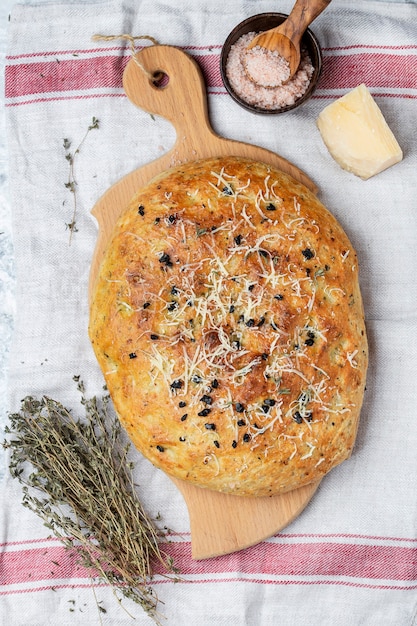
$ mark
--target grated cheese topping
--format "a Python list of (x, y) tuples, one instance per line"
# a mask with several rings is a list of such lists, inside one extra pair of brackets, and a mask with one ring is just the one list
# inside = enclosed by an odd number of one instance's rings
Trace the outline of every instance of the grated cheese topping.
[[(356, 372), (361, 366), (363, 357), (359, 343), (342, 336), (333, 318), (338, 306), (347, 311), (353, 297), (347, 290), (348, 280), (334, 270), (329, 253), (318, 246), (318, 237), (330, 248), (332, 235), (310, 210), (304, 194), (284, 196), (273, 171), (268, 170), (263, 180), (249, 176), (239, 178), (224, 166), (210, 169), (210, 180), (198, 180), (192, 190), (162, 187), (164, 202), (156, 209), (142, 205), (140, 236), (131, 227), (120, 234), (120, 249), (128, 251), (126, 268), (122, 274), (106, 273), (103, 281), (115, 296), (111, 319), (121, 316), (132, 330), (120, 355), (114, 346), (106, 346), (104, 372), (115, 379), (122, 357), (144, 384), (155, 390), (149, 400), (155, 408), (159, 398), (168, 404), (165, 408), (182, 426), (181, 444), (197, 438), (206, 451), (200, 462), (213, 477), (221, 475), (226, 452), (239, 451), (241, 463), (235, 466), (236, 474), (245, 475), (246, 455), (258, 455), (259, 459), (269, 460), (281, 446), (287, 463), (301, 463), (328, 472), (329, 460), (323, 455), (320, 442), (323, 429), (337, 429), (339, 419), (355, 410), (355, 402), (348, 406), (337, 381), (337, 371), (346, 365)], [(344, 272), (355, 272), (355, 256), (344, 240), (332, 255)], [(171, 442), (161, 426), (155, 435), (160, 449), (174, 455), (178, 443)], [(135, 370), (135, 356), (141, 354), (141, 372)]]

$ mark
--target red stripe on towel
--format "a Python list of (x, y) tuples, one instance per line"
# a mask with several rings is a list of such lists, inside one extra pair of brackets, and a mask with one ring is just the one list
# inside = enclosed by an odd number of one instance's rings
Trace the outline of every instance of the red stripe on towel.
[[(308, 584), (313, 576), (317, 578), (317, 583), (340, 584), (340, 578), (348, 578), (351, 583), (360, 586), (381, 582), (384, 586), (388, 580), (393, 584), (417, 581), (417, 547), (341, 543), (322, 541), (318, 542), (288, 543), (263, 542), (246, 550), (215, 558), (196, 561), (191, 558), (191, 544), (188, 540), (163, 544), (162, 549), (171, 556), (182, 577), (190, 576), (197, 581), (217, 581), (240, 578), (264, 584), (282, 584), (281, 578), (285, 578), (286, 584)], [(88, 578), (89, 571), (77, 563), (74, 555), (60, 545), (28, 549), (4, 551), (2, 556), (1, 577), (3, 585), (14, 585), (39, 581)], [(164, 573), (160, 565), (156, 564), (155, 573)], [(332, 577), (339, 579), (332, 581)]]
[[(108, 91), (108, 96), (115, 95), (109, 90), (122, 89), (122, 73), (130, 57), (112, 54), (102, 56), (59, 58), (58, 54), (53, 58), (43, 56), (41, 61), (31, 60), (31, 57), (10, 58), (5, 74), (5, 94), (9, 104), (17, 104), (10, 101), (19, 98), (21, 104), (39, 100), (40, 96), (46, 96), (42, 100), (82, 97), (96, 97)], [(403, 50), (374, 51), (367, 49), (358, 53), (358, 47), (352, 47), (352, 52), (328, 51), (324, 58), (322, 75), (319, 84), (319, 91), (350, 89), (363, 82), (371, 89), (384, 89), (384, 95), (395, 97), (416, 97), (417, 75), (417, 55)], [(192, 49), (192, 54), (202, 69), (208, 91), (213, 89), (218, 93), (225, 93), (221, 79), (218, 52)]]

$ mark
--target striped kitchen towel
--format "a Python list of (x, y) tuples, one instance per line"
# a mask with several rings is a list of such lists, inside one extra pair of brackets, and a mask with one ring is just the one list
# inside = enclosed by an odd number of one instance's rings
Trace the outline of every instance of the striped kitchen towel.
[[(46, 393), (76, 411), (80, 401), (71, 379), (77, 373), (86, 382), (88, 395), (101, 394), (103, 381), (88, 340), (88, 277), (98, 229), (90, 209), (108, 188), (126, 174), (165, 153), (175, 143), (174, 129), (166, 120), (133, 107), (122, 90), (122, 73), (131, 53), (125, 41), (92, 42), (94, 33), (146, 35), (186, 50), (200, 65), (207, 85), (211, 123), (218, 134), (265, 147), (294, 162), (317, 183), (321, 200), (341, 222), (357, 250), (370, 347), (370, 362), (365, 400), (353, 457), (332, 471), (323, 481), (306, 509), (281, 533), (245, 551), (195, 562), (191, 557), (189, 518), (182, 497), (168, 478), (137, 455), (139, 491), (146, 510), (171, 530), (166, 548), (181, 573), (177, 583), (157, 569), (153, 582), (166, 625), (233, 626), (409, 626), (416, 624), (417, 594), (417, 430), (415, 424), (415, 382), (417, 378), (417, 288), (416, 281), (417, 217), (416, 196), (417, 6), (413, 4), (335, 0), (311, 27), (323, 46), (324, 66), (317, 92), (302, 108), (281, 116), (257, 116), (243, 110), (225, 93), (218, 67), (222, 43), (236, 24), (256, 12), (289, 11), (293, 3), (262, 0), (125, 0), (18, 4), (12, 10), (5, 80), (11, 197), (17, 282), (15, 332), (9, 371), (9, 410), (19, 410), (21, 397)], [(0, 621), (15, 626), (129, 624), (133, 620), (114, 599), (111, 589), (96, 580), (68, 554), (37, 517), (22, 506), (20, 485), (6, 475), (2, 485), (0, 513)], [(328, 103), (362, 82), (367, 84), (404, 151), (404, 161), (365, 182), (340, 169), (327, 152), (314, 123), (320, 111)], [(77, 201), (76, 226), (69, 241), (73, 213), (64, 140), (78, 146), (93, 118), (99, 119), (99, 129), (87, 135), (76, 161)], [(137, 625), (153, 621), (136, 605), (125, 602)]]

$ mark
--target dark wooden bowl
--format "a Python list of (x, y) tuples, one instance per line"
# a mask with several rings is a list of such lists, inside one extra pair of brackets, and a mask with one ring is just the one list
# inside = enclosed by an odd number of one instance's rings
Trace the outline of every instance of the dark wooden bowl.
[(310, 98), (316, 87), (322, 70), (322, 54), (320, 44), (312, 31), (308, 28), (303, 36), (302, 41), (309, 53), (314, 70), (310, 83), (305, 93), (291, 105), (277, 109), (266, 109), (249, 104), (234, 92), (226, 75), (226, 65), (231, 46), (243, 35), (252, 32), (262, 32), (280, 25), (289, 15), (281, 13), (262, 13), (248, 18), (237, 25), (228, 36), (222, 48), (220, 59), (220, 67), (223, 83), (230, 96), (242, 107), (251, 112), (261, 114), (275, 114), (284, 113), (292, 110), (300, 106)]

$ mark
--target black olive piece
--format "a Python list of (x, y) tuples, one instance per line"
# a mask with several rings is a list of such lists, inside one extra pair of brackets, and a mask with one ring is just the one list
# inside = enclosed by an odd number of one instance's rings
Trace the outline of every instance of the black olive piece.
[(206, 394), (205, 394), (201, 397), (200, 401), (204, 403), (204, 404), (211, 405), (213, 401), (212, 397)]
[(244, 420), (239, 420), (237, 423), (238, 426), (241, 427), (246, 425), (246, 421)]
[(180, 401), (179, 403), (179, 407), (182, 408), (186, 406), (186, 402), (184, 401)]
[(229, 313), (233, 313), (235, 311), (235, 307), (234, 305), (230, 305), (229, 309)]
[(220, 445), (218, 440), (214, 440), (213, 442), (217, 449), (218, 447), (219, 449)]
[(191, 377), (191, 381), (195, 383), (200, 383), (202, 382), (202, 378), (199, 375), (195, 374)]
[(149, 302), (145, 302), (143, 305), (143, 309), (146, 309), (151, 306), (151, 303)]
[(269, 211), (275, 211), (276, 209), (275, 205), (273, 203), (269, 203), (266, 207), (266, 210)]
[(296, 411), (293, 415), (293, 419), (296, 423), (301, 424), (303, 421), (303, 419), (299, 411)]
[(138, 214), (141, 214), (139, 215), (144, 216), (145, 212), (145, 209), (143, 205), (140, 205), (138, 208)]
[(248, 327), (252, 327), (256, 324), (255, 323), (254, 319), (250, 318), (251, 319), (247, 320), (246, 325)]
[(234, 238), (234, 241), (238, 246), (241, 245), (242, 241), (242, 235), (239, 235)]
[(315, 340), (313, 340), (315, 339), (310, 337), (306, 339), (304, 343), (306, 344), (304, 345), (310, 346), (314, 345)]
[(263, 326), (266, 320), (265, 316), (262, 316), (258, 322), (257, 325), (258, 329), (259, 328)]
[(237, 446), (237, 444), (236, 440), (233, 440), (232, 443), (232, 448), (236, 448)]
[(205, 423), (205, 425), (204, 425), (207, 430), (211, 430), (215, 431), (216, 429), (216, 425), (213, 423)]
[(163, 252), (164, 253), (160, 256), (159, 261), (160, 263), (165, 265), (168, 267), (172, 267), (173, 265), (173, 264), (170, 257), (167, 253)]
[(198, 411), (198, 416), (202, 416), (204, 417), (208, 415), (211, 411), (211, 409), (209, 408), (204, 408), (204, 409), (199, 412)]
[(252, 436), (248, 433), (245, 433), (243, 437), (243, 441), (246, 442), (250, 441), (251, 437)]
[(170, 386), (173, 389), (180, 389), (182, 388), (184, 383), (183, 382), (181, 379), (177, 379), (173, 381)]
[(156, 446), (156, 447), (158, 451), (163, 452), (164, 452), (165, 448), (163, 446), (159, 445)]
[(187, 413), (183, 414), (181, 417), (181, 421), (185, 421), (187, 419), (188, 415)]
[(222, 190), (223, 194), (228, 196), (232, 196), (233, 195), (233, 191), (230, 186), (225, 186)]
[(186, 438), (185, 440), (185, 437), (181, 436), (180, 438), (179, 436), (179, 441), (181, 442), (185, 442)]
[(284, 296), (281, 294), (277, 294), (274, 296), (274, 300), (275, 299), (279, 301), (283, 300)]
[(159, 338), (160, 337), (156, 334), (151, 334), (150, 336), (151, 340), (158, 340)]
[(302, 252), (303, 256), (308, 260), (312, 259), (314, 256), (314, 252), (309, 248), (305, 248)]
[(239, 402), (235, 404), (235, 410), (239, 413), (240, 413), (244, 412), (245, 408), (243, 404)]
[(211, 387), (215, 389), (219, 387), (219, 384), (217, 379), (214, 379), (211, 384)]
[(129, 354), (129, 358), (132, 359), (133, 359), (137, 358), (137, 356), (135, 352), (133, 352)]
[(173, 286), (170, 291), (171, 295), (175, 296), (179, 294), (179, 291), (177, 287), (175, 286)]
[(272, 398), (268, 398), (264, 400), (263, 404), (265, 404), (267, 406), (271, 407), (275, 406), (276, 402), (276, 400)]
[(178, 303), (174, 301), (173, 301), (169, 303), (167, 307), (168, 311), (173, 311), (178, 308)]

